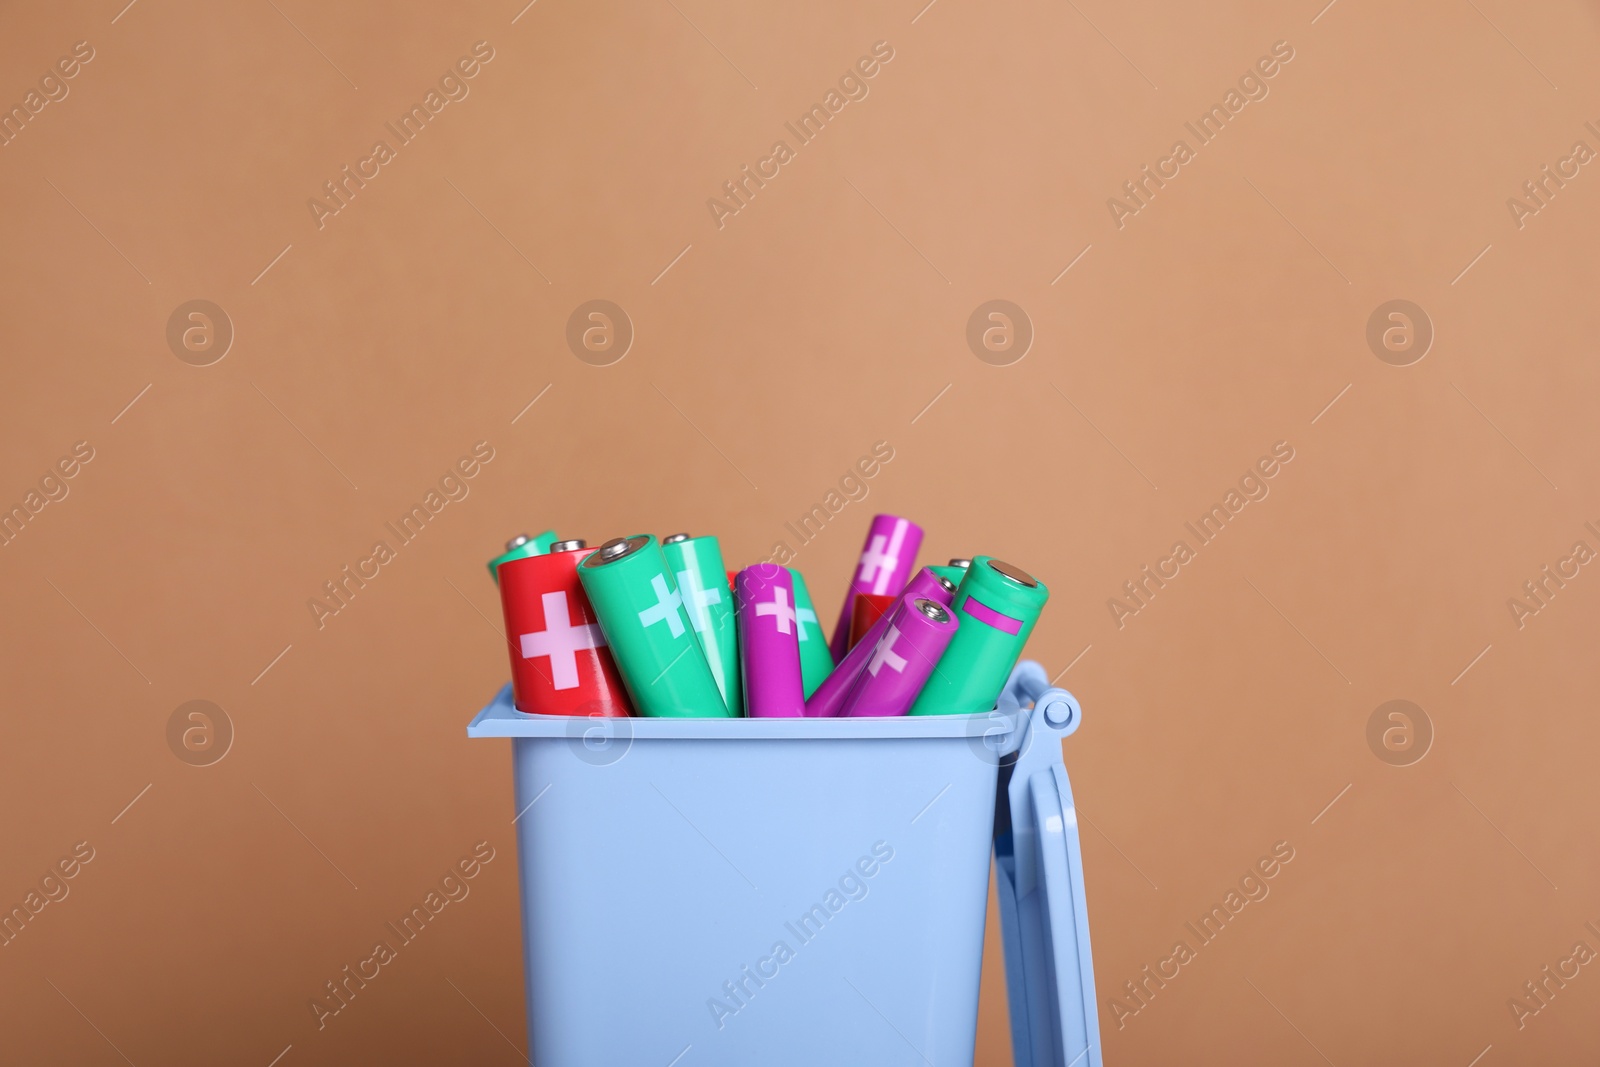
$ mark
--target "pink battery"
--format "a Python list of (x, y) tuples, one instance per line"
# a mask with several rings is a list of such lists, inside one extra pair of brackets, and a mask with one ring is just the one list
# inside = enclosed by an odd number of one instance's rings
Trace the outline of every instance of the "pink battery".
[(839, 619), (830, 642), (830, 649), (836, 662), (841, 661), (849, 650), (850, 626), (855, 594), (892, 595), (898, 592), (912, 576), (916, 557), (923, 535), (922, 528), (906, 519), (891, 515), (880, 514), (873, 517), (850, 587), (841, 609)]
[(770, 563), (760, 563), (737, 573), (734, 590), (741, 649), (741, 665), (746, 715), (750, 717), (799, 717), (804, 714), (805, 704), (799, 648), (799, 629), (792, 580), (786, 568)]
[[(810, 717), (832, 717), (837, 715), (853, 683), (870, 658), (878, 640), (888, 625), (888, 614), (880, 618), (811, 695), (805, 706), (805, 716)], [(911, 577), (901, 595), (931, 600), (946, 607), (950, 605), (956, 589), (954, 583), (938, 575), (930, 568), (924, 567)]]
[(904, 595), (886, 615), (886, 624), (873, 646), (866, 664), (857, 676), (837, 713), (842, 717), (876, 717), (905, 715), (910, 708), (959, 626), (956, 616), (948, 606), (927, 598)]

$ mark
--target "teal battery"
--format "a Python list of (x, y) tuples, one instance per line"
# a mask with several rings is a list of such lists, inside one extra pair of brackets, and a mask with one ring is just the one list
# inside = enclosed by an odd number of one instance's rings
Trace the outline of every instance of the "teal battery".
[(686, 620), (681, 594), (656, 538), (648, 534), (612, 539), (584, 558), (577, 571), (637, 714), (650, 717), (726, 717), (730, 714), (700, 644)]
[(683, 532), (662, 538), (661, 551), (675, 580), (684, 609), (731, 716), (744, 715), (737, 626), (732, 594), (727, 585), (725, 564), (717, 538), (711, 535), (692, 537)]
[(834, 669), (835, 665), (828, 643), (822, 632), (813, 604), (803, 577), (795, 568), (787, 568), (792, 579), (799, 632), (799, 644), (804, 695), (808, 699)]

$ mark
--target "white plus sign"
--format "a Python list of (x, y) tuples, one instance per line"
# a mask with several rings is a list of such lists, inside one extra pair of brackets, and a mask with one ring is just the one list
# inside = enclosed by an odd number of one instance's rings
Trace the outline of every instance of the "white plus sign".
[(882, 595), (892, 592), (889, 588), (893, 573), (900, 561), (900, 554), (909, 525), (908, 520), (898, 519), (889, 537), (879, 534), (871, 537), (867, 549), (862, 553), (859, 563), (858, 580), (872, 582), (873, 595)]
[(701, 586), (695, 573), (687, 570), (676, 572), (680, 597), (685, 595), (690, 609), (688, 613), (691, 625), (697, 633), (703, 632), (702, 616), (706, 607), (711, 604), (720, 604), (722, 600), (719, 589), (713, 588), (708, 589)]
[(652, 588), (657, 598), (657, 603), (638, 613), (641, 624), (646, 627), (663, 620), (667, 622), (672, 638), (680, 637), (684, 632), (684, 627), (680, 617), (682, 598), (678, 589), (668, 590), (666, 576), (658, 574), (651, 579)]
[(788, 604), (788, 591), (779, 587), (774, 589), (774, 601), (758, 603), (754, 611), (757, 616), (776, 616), (776, 623), (779, 633), (792, 634), (791, 623), (796, 622), (796, 613)]
[(541, 631), (520, 635), (521, 654), (525, 658), (550, 657), (554, 687), (558, 691), (579, 686), (576, 652), (607, 646), (598, 624), (572, 625), (565, 591), (544, 592), (542, 600), (546, 628)]
[(808, 640), (806, 624), (817, 625), (817, 617), (814, 610), (806, 608), (798, 608), (796, 614), (799, 632), (799, 640), (803, 642)]
[(882, 666), (886, 664), (897, 673), (903, 673), (907, 660), (893, 651), (893, 646), (901, 634), (897, 627), (890, 626), (875, 648), (868, 665), (870, 675), (877, 676)]
[(894, 557), (883, 554), (888, 540), (882, 535), (874, 535), (870, 540), (868, 548), (860, 555), (858, 578), (862, 581), (872, 581), (880, 571), (892, 567), (897, 561)]

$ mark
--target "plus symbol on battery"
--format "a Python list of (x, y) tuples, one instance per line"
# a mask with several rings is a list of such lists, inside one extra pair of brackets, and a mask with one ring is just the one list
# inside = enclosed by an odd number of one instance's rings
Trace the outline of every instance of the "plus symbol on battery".
[(890, 626), (875, 648), (867, 668), (871, 675), (877, 676), (882, 666), (886, 664), (897, 673), (902, 673), (907, 664), (906, 659), (893, 651), (894, 644), (901, 635), (897, 627)]
[(871, 539), (868, 547), (860, 556), (858, 577), (860, 581), (874, 581), (876, 575), (888, 573), (898, 562), (897, 557), (892, 553), (885, 553), (887, 538), (882, 535), (874, 535)]
[(657, 598), (657, 603), (637, 614), (643, 626), (647, 627), (665, 619), (673, 639), (682, 636), (685, 631), (680, 616), (682, 597), (678, 590), (668, 590), (666, 576), (658, 574), (651, 579), (652, 588)]
[(817, 617), (814, 610), (805, 608), (798, 608), (796, 612), (800, 642), (808, 640), (805, 624), (817, 625)]
[(776, 616), (776, 623), (779, 633), (792, 634), (791, 624), (797, 620), (796, 612), (790, 608), (788, 601), (788, 591), (780, 587), (774, 589), (774, 601), (758, 603), (755, 609), (756, 616)]
[(695, 573), (691, 571), (685, 570), (676, 572), (680, 597), (687, 593), (688, 605), (692, 609), (688, 612), (691, 625), (697, 633), (703, 632), (703, 617), (707, 605), (721, 603), (720, 589), (707, 589), (701, 586)]
[(566, 591), (555, 591), (541, 594), (546, 630), (520, 635), (521, 654), (525, 658), (550, 657), (554, 687), (557, 691), (578, 687), (577, 652), (606, 646), (606, 642), (598, 624), (571, 624)]

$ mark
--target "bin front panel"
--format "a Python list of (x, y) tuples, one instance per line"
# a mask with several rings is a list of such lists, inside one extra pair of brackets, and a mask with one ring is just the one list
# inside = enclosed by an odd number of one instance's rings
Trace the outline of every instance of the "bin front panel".
[(624, 748), (599, 754), (566, 737), (516, 737), (514, 751), (530, 1042), (535, 1063), (773, 1064), (870, 1063), (882, 1067), (971, 1062), (974, 1047), (996, 778), (992, 759), (965, 737), (864, 737), (854, 738), (634, 738)]

